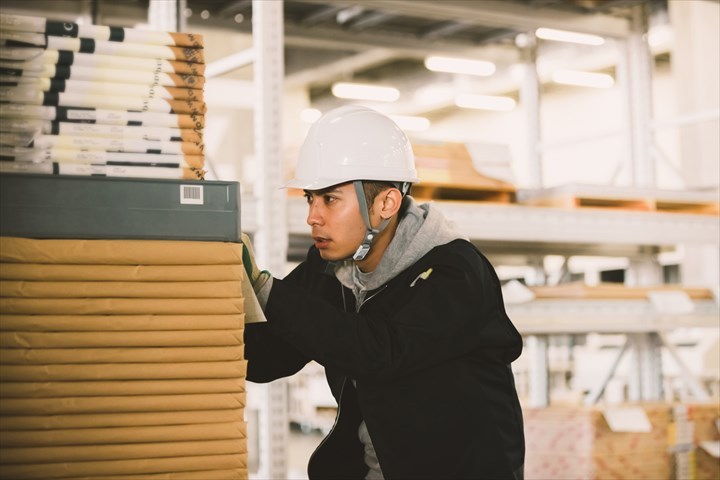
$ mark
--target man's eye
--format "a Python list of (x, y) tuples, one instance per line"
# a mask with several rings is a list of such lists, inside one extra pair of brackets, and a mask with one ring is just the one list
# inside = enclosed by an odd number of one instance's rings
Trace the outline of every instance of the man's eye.
[(335, 197), (329, 196), (325, 196), (324, 199), (325, 203), (329, 204), (330, 203), (334, 202), (336, 199)]

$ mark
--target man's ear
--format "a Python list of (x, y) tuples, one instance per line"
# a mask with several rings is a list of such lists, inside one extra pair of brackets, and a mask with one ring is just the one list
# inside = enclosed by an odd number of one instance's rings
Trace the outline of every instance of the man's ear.
[(384, 219), (390, 218), (398, 212), (401, 206), (402, 200), (402, 193), (396, 188), (390, 188), (378, 194), (377, 198), (381, 200), (381, 203), (379, 207), (380, 216)]

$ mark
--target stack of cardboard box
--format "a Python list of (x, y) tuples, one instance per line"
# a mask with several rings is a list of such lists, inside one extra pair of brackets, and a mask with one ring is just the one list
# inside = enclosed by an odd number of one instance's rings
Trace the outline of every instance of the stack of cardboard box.
[(668, 448), (667, 430), (671, 419), (670, 407), (665, 404), (645, 404), (621, 408), (631, 408), (649, 428), (649, 432), (627, 425), (626, 431), (611, 428), (606, 418), (607, 411), (600, 407), (562, 406), (524, 410), (525, 429), (527, 450), (525, 468), (525, 478), (529, 480), (552, 479), (580, 480), (585, 479), (638, 479), (659, 480), (672, 478), (672, 460)]
[(244, 309), (241, 283), (245, 277), (241, 259), (241, 243), (170, 241), (119, 240), (37, 240), (0, 236), (0, 470), (5, 478), (107, 478), (118, 474), (145, 478), (247, 479), (246, 424), (244, 420), (246, 365), (243, 340)]
[(205, 165), (202, 138), (206, 108), (203, 95), (205, 63), (202, 36), (189, 33), (172, 33), (55, 21), (41, 17), (1, 14), (0, 19), (0, 117), (2, 121), (0, 128), (0, 172), (10, 172), (137, 177), (203, 179)]

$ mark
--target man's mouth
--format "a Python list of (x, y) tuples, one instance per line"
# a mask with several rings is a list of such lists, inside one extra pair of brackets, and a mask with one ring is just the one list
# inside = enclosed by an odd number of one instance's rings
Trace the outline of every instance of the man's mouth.
[(324, 237), (318, 236), (312, 236), (316, 248), (320, 249), (325, 248), (329, 245), (330, 241), (329, 239)]

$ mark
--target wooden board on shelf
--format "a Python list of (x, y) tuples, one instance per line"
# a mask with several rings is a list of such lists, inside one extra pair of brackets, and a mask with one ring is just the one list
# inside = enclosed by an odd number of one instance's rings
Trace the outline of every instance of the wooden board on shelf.
[(465, 200), (504, 203), (511, 203), (515, 201), (515, 195), (516, 187), (510, 183), (483, 175), (474, 168), (472, 158), (464, 143), (414, 143), (413, 147), (417, 172), (421, 182), (413, 186), (412, 195), (421, 199)]
[(533, 190), (521, 190), (517, 192), (517, 202), (525, 205), (554, 207), (575, 209), (586, 208), (621, 209), (625, 210), (676, 213), (686, 213), (716, 215), (720, 214), (720, 202), (717, 192), (697, 191), (683, 191), (643, 188), (594, 185), (565, 185), (557, 187)]
[(713, 300), (713, 293), (707, 288), (690, 288), (677, 285), (662, 285), (642, 287), (631, 287), (620, 284), (606, 283), (594, 286), (588, 286), (579, 282), (573, 282), (554, 286), (542, 286), (530, 287), (536, 299), (595, 299), (599, 300), (606, 299), (610, 300), (627, 299), (648, 299), (648, 292), (661, 291), (680, 291), (686, 293), (691, 300)]

